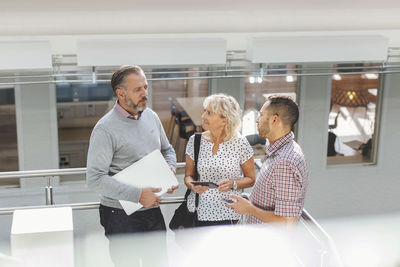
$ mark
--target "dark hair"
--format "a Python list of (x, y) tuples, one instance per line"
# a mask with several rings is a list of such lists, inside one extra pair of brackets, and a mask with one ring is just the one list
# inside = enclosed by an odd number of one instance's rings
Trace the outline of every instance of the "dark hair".
[(120, 87), (121, 87), (124, 82), (126, 77), (131, 74), (144, 75), (144, 73), (142, 69), (138, 66), (125, 65), (123, 66), (122, 66), (113, 73), (111, 80), (111, 84), (113, 92), (116, 94), (116, 90)]
[(269, 104), (268, 108), (274, 113), (278, 114), (282, 121), (284, 125), (290, 126), (292, 130), (299, 117), (299, 112), (298, 105), (293, 101), (291, 97), (287, 96), (271, 96), (268, 98)]

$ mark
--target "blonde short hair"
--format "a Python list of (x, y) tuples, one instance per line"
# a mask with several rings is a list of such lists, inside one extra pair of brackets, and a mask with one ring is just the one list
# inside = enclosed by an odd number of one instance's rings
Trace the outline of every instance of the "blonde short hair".
[(214, 112), (222, 117), (227, 118), (227, 123), (225, 129), (226, 136), (224, 141), (230, 140), (232, 138), (239, 136), (239, 130), (241, 123), (241, 114), (242, 112), (238, 103), (234, 97), (224, 94), (214, 94), (209, 96), (204, 100), (203, 105), (204, 109), (209, 108)]

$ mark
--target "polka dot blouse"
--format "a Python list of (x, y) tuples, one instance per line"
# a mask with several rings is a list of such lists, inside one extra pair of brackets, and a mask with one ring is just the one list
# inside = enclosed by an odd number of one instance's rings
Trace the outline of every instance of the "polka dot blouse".
[[(212, 152), (213, 143), (206, 140), (202, 136), (200, 144), (200, 148), (198, 160), (198, 165), (199, 181), (204, 181), (213, 182), (217, 184), (220, 180), (225, 179), (236, 180), (243, 177), (241, 165), (253, 156), (253, 150), (245, 137), (233, 138), (225, 142), (219, 144), (218, 152), (214, 155)], [(222, 199), (228, 199), (231, 194), (239, 195), (244, 190), (230, 190), (224, 194), (216, 189), (210, 189), (199, 195), (198, 218), (201, 221), (211, 221), (234, 220), (238, 220), (241, 216), (231, 209), (226, 207)], [(194, 135), (190, 137), (187, 144), (186, 153), (194, 161)], [(189, 211), (194, 212), (195, 204), (195, 193), (192, 191), (188, 198), (187, 204)]]

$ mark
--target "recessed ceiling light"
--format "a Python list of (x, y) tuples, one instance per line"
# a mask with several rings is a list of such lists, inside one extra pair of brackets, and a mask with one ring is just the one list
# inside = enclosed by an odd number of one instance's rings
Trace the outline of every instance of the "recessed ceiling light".
[(335, 80), (342, 80), (342, 78), (340, 74), (333, 74), (333, 77), (331, 77)]
[(286, 81), (289, 82), (293, 82), (294, 81), (294, 77), (292, 75), (288, 75), (287, 77), (286, 75)]
[(378, 74), (376, 73), (364, 73), (366, 74), (362, 74), (362, 78), (373, 79), (378, 79)]

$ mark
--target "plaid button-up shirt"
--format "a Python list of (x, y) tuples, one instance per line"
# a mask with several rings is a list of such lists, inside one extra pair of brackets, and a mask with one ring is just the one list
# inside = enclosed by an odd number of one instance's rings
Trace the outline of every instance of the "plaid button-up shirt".
[[(274, 211), (274, 215), (289, 217), (300, 217), (303, 209), (305, 195), (308, 183), (308, 170), (303, 153), (299, 145), (293, 140), (294, 135), (292, 132), (282, 137), (269, 146), (266, 151), (266, 158), (261, 168), (250, 196), (250, 201), (257, 207), (266, 210)], [(263, 222), (255, 217), (250, 215), (245, 215), (244, 219), (244, 223), (257, 224)]]

